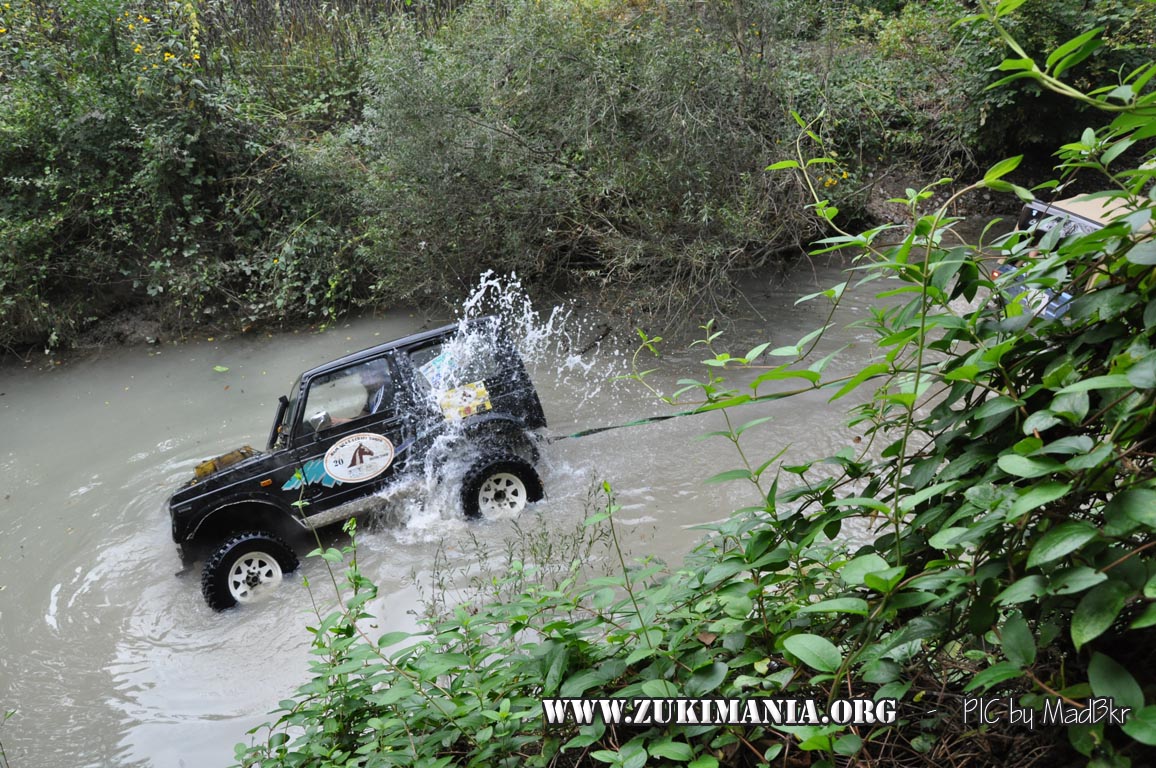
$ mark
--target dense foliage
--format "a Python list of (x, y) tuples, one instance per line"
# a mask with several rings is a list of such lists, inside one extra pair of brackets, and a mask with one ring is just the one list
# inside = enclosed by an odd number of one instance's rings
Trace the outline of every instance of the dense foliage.
[[(750, 483), (756, 504), (736, 513), (673, 574), (654, 561), (622, 567), (614, 578), (583, 573), (586, 556), (559, 572), (549, 562), (512, 559), (491, 600), (450, 610), (420, 635), (367, 636), (364, 607), (376, 592), (352, 562), (342, 611), (317, 618), (314, 676), (258, 745), (237, 752), (243, 766), (536, 765), (834, 765), (845, 759), (864, 765), (1144, 764), (1156, 742), (1156, 473), (1153, 445), (1156, 410), (1156, 247), (1151, 228), (1156, 157), (1156, 63), (1149, 61), (1102, 88), (1081, 92), (1066, 79), (1104, 42), (1098, 31), (1063, 42), (1048, 56), (1034, 59), (1010, 32), (1020, 0), (1002, 0), (975, 19), (1011, 48), (1002, 72), (1103, 112), (1108, 122), (1060, 149), (1062, 180), (1089, 175), (1118, 206), (1114, 223), (1094, 233), (1061, 238), (1059, 229), (1036, 244), (1019, 231), (992, 243), (955, 244), (950, 202), (924, 210), (940, 184), (907, 193), (911, 224), (852, 232), (809, 170), (838, 164), (806, 120), (793, 158), (771, 167), (800, 177), (814, 192), (813, 210), (837, 229), (820, 250), (854, 249), (856, 281), (880, 282), (879, 303), (861, 325), (876, 336), (877, 360), (856, 374), (837, 378), (810, 355), (823, 328), (794, 345), (728, 354), (717, 332), (704, 339), (704, 376), (668, 399), (723, 414), (740, 463), (707, 481)], [(901, 702), (898, 723), (780, 727), (670, 724), (662, 727), (544, 726), (541, 697), (895, 698)], [(862, 442), (821, 461), (791, 462), (763, 428), (767, 418), (744, 420), (743, 407), (818, 389), (832, 393), (832, 401), (859, 394), (851, 422)], [(962, 700), (983, 693), (1038, 710), (1057, 700), (1077, 713), (1091, 697), (1110, 697), (1133, 712), (1127, 723), (1036, 726), (964, 723)], [(1047, 320), (1031, 308), (1031, 292), (1059, 289), (1075, 294), (1065, 320)], [(1016, 158), (996, 164), (972, 187), (1029, 199), (1032, 192), (1007, 180)], [(616, 553), (613, 495), (606, 485), (605, 508), (587, 522)], [(854, 524), (877, 533), (870, 543), (850, 549), (839, 533)], [(1009, 257), (1026, 266), (993, 281), (990, 266)], [(1015, 299), (999, 300), (1016, 278), (1031, 289)], [(840, 302), (846, 282), (809, 298)], [(661, 342), (643, 335), (643, 355)]]
[[(1072, 136), (1070, 113), (1038, 120), (1038, 88), (983, 90), (1000, 55), (998, 41), (983, 28), (951, 27), (960, 5), (952, 0), (931, 3), (755, 0), (692, 4), (654, 0), (338, 1), (334, 2), (190, 0), (7, 0), (0, 13), (0, 345), (67, 345), (85, 334), (100, 339), (103, 320), (126, 308), (141, 308), (179, 334), (205, 322), (239, 329), (260, 321), (326, 321), (353, 307), (457, 298), (483, 267), (517, 271), (542, 283), (586, 282), (640, 302), (676, 307), (725, 295), (733, 271), (773, 260), (815, 231), (801, 212), (802, 190), (796, 179), (762, 173), (766, 158), (782, 155), (794, 135), (788, 112), (826, 115), (816, 129), (839, 154), (838, 170), (819, 179), (847, 212), (861, 211), (873, 185), (892, 167), (958, 167), (1031, 130), (1034, 139)], [(1153, 31), (1142, 0), (1105, 0), (1090, 14), (1082, 2), (1029, 0), (1032, 22), (1019, 29), (1041, 50), (1067, 31), (1106, 25), (1114, 45), (1094, 56), (1084, 71), (1099, 76), (1142, 56)]]

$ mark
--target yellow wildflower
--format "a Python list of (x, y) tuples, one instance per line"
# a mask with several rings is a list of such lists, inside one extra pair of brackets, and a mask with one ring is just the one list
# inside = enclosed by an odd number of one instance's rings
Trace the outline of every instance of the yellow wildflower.
[(201, 57), (199, 53), (194, 53), (192, 58), (197, 61), (199, 61)]
[(143, 48), (141, 44), (137, 43), (134, 47), (133, 50), (135, 54), (141, 54), (143, 50)]
[(131, 23), (128, 24), (128, 29), (129, 31), (133, 31), (135, 28), (135, 26)]
[(164, 61), (169, 61), (175, 58), (175, 56), (169, 52), (166, 51), (164, 54)]
[(6, 34), (7, 30), (6, 28), (0, 27), (0, 35), (5, 34)]

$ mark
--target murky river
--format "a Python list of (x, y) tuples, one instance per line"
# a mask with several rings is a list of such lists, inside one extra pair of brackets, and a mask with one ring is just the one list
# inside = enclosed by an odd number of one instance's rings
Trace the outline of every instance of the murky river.
[[(301, 369), (445, 321), (404, 312), (355, 321), (318, 333), (303, 332), (119, 349), (77, 355), (65, 365), (0, 365), (0, 710), (17, 710), (0, 735), (11, 768), (114, 766), (225, 766), (247, 730), (270, 719), (267, 714), (307, 679), (310, 601), (298, 574), (323, 585), (323, 563), (310, 557), (269, 603), (216, 613), (203, 604), (197, 575), (175, 576), (181, 566), (170, 538), (165, 499), (199, 461), (245, 444), (263, 448), (278, 398)], [(719, 425), (717, 414), (679, 419), (554, 443), (545, 451), (543, 475), (549, 497), (524, 514), (518, 525), (574, 527), (584, 516), (592, 485), (606, 478), (617, 491), (632, 552), (675, 560), (703, 535), (694, 526), (723, 518), (730, 509), (756, 502), (747, 486), (703, 486), (703, 478), (739, 463), (725, 441), (698, 437)], [(421, 584), (438, 550), (468, 558), (470, 533), (485, 547), (499, 552), (513, 530), (513, 521), (464, 522), (452, 505), (400, 500), (400, 522), (378, 525), (361, 536), (361, 570), (380, 585), (381, 598), (372, 605), (381, 632), (415, 628)], [(635, 384), (606, 381), (626, 368), (630, 350), (603, 346), (576, 359), (556, 352), (540, 352), (529, 362), (554, 435), (665, 412)], [(818, 302), (795, 306), (795, 297), (840, 282), (838, 266), (802, 267), (792, 279), (751, 279), (744, 319), (728, 331), (725, 342), (736, 355), (763, 341), (789, 345), (825, 320), (827, 306)], [(849, 444), (853, 435), (841, 428), (843, 407), (815, 394), (743, 415), (775, 417), (748, 437), (753, 455), (768, 457), (790, 442), (792, 456), (826, 454)], [(652, 381), (669, 393), (681, 377), (701, 375), (701, 350), (671, 344)], [(856, 370), (869, 350), (861, 331), (835, 330), (825, 347), (852, 346), (833, 370)], [(850, 296), (841, 312), (844, 324), (864, 312), (865, 298)]]

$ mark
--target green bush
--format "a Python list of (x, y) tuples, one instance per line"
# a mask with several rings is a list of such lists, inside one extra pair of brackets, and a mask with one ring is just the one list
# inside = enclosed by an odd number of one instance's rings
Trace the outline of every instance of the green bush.
[(125, 306), (153, 301), (156, 314), (183, 329), (223, 314), (249, 321), (271, 317), (327, 317), (350, 304), (343, 220), (350, 217), (341, 200), (349, 178), (329, 177), (321, 155), (295, 144), (279, 124), (243, 118), (227, 97), (197, 4), (172, 1), (145, 9), (110, 0), (72, 0), (44, 10), (41, 4), (15, 0), (0, 19), (0, 67), (7, 85), (0, 97), (0, 175), (6, 182), (0, 201), (0, 345), (68, 343), (90, 324)]
[(729, 270), (765, 261), (770, 251), (795, 241), (805, 226), (797, 211), (798, 194), (791, 180), (771, 180), (760, 173), (759, 159), (784, 137), (784, 109), (753, 73), (743, 73), (733, 50), (664, 5), (537, 3), (514, 0), (495, 15), (492, 5), (472, 5), (435, 37), (395, 36), (375, 55), (365, 119), (350, 132), (373, 175), (366, 232), (383, 254), (393, 251), (394, 284), (416, 295), (462, 295), (482, 269), (513, 270), (535, 279), (591, 275), (602, 281), (662, 285), (681, 293), (723, 285)]

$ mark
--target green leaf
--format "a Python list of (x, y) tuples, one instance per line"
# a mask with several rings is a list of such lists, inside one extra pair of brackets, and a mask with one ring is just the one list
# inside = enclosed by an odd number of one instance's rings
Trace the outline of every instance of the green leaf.
[(832, 673), (838, 670), (842, 662), (842, 657), (837, 647), (825, 638), (811, 634), (797, 634), (787, 638), (783, 642), (784, 647), (802, 661), (818, 671)]
[(710, 754), (702, 754), (688, 764), (688, 768), (718, 768), (719, 764), (717, 758)]
[(766, 170), (771, 171), (785, 169), (796, 169), (801, 167), (797, 160), (782, 160), (767, 166)]
[(1057, 77), (1064, 73), (1066, 70), (1080, 63), (1098, 48), (1103, 45), (1103, 40), (1097, 39), (1088, 42), (1079, 50), (1067, 56), (1053, 68), (1052, 74)]
[(1000, 161), (985, 173), (983, 181), (986, 184), (1001, 178), (1015, 169), (1023, 159), (1023, 154)]
[(1037, 573), (1020, 579), (1013, 583), (996, 596), (994, 602), (1006, 605), (1013, 605), (1036, 599), (1046, 592), (1047, 586), (1045, 578)]
[(1141, 629), (1156, 626), (1156, 603), (1150, 605), (1135, 619), (1129, 625), (1131, 629)]
[(1057, 394), (1067, 394), (1092, 390), (1121, 388), (1130, 389), (1132, 385), (1127, 376), (1122, 374), (1113, 374), (1094, 377), (1082, 380), (1065, 387), (1057, 392)]
[(1110, 580), (1095, 587), (1085, 595), (1077, 606), (1071, 622), (1071, 636), (1077, 650), (1091, 640), (1103, 634), (1113, 623), (1124, 607), (1127, 596), (1131, 593), (1131, 588), (1126, 583)]
[(885, 513), (890, 512), (890, 507), (885, 503), (876, 499), (867, 497), (848, 497), (850, 498), (839, 499), (829, 502), (826, 506), (833, 508), (837, 508), (848, 507), (870, 509), (880, 511)]
[(1034, 60), (1027, 58), (1009, 58), (1001, 61), (997, 68), (1000, 71), (1031, 71), (1035, 66)]
[(1016, 401), (1002, 395), (986, 401), (973, 412), (972, 417), (977, 420), (980, 420), (999, 415), (1014, 409), (1021, 404)]
[(378, 648), (385, 648), (415, 636), (409, 632), (399, 631), (394, 631), (381, 636), (377, 642)]
[(662, 741), (648, 745), (647, 750), (651, 756), (668, 759), (678, 762), (686, 762), (691, 761), (694, 756), (694, 752), (691, 746), (684, 742), (676, 742), (668, 738)]
[(1144, 706), (1144, 696), (1140, 687), (1130, 672), (1109, 656), (1095, 652), (1089, 664), (1088, 673), (1093, 695), (1113, 698), (1116, 704), (1134, 709)]
[(864, 584), (870, 588), (885, 594), (891, 593), (902, 580), (907, 570), (907, 566), (898, 566), (885, 569), (881, 571), (864, 574)]
[(871, 553), (853, 559), (844, 565), (840, 571), (841, 578), (849, 585), (856, 586), (865, 584), (864, 578), (867, 573), (882, 571), (888, 568), (888, 563), (877, 554)]
[(1046, 563), (1051, 562), (1079, 549), (1098, 535), (1098, 529), (1088, 523), (1081, 521), (1066, 521), (1046, 532), (1033, 547), (1027, 561), (1027, 566), (1031, 568)]
[(752, 476), (750, 470), (746, 469), (735, 469), (719, 473), (707, 479), (704, 484), (713, 484), (737, 480), (750, 480)]
[(644, 682), (641, 687), (643, 693), (650, 698), (672, 698), (679, 697), (681, 694), (676, 686), (669, 681), (662, 679), (652, 679)]
[(213, 371), (219, 373), (229, 372), (230, 368), (225, 366), (219, 365), (213, 366)]
[(985, 690), (1004, 681), (1022, 676), (1022, 671), (1019, 666), (1009, 661), (1004, 661), (993, 665), (979, 672), (965, 688), (965, 693), (976, 689)]
[(1071, 484), (1057, 481), (1048, 481), (1030, 487), (1013, 503), (1006, 517), (1008, 522), (1016, 521), (1025, 514), (1031, 511), (1063, 497), (1071, 490)]
[(725, 680), (729, 667), (721, 661), (715, 661), (708, 667), (696, 671), (684, 685), (684, 695), (691, 697), (701, 697), (715, 690)]
[(1104, 27), (1097, 27), (1086, 32), (1066, 42), (1058, 47), (1047, 57), (1046, 66), (1049, 69), (1066, 57), (1079, 49), (1102, 32)]
[(1125, 254), (1125, 258), (1130, 262), (1137, 265), (1150, 266), (1156, 263), (1156, 241), (1151, 240), (1147, 240), (1134, 244)]
[(1049, 410), (1042, 410), (1032, 413), (1025, 421), (1022, 430), (1025, 435), (1031, 435), (1037, 432), (1043, 433), (1050, 428), (1061, 423), (1061, 419)]
[(1024, 478), (1033, 478), (1053, 473), (1061, 469), (1063, 465), (1054, 459), (1046, 458), (1033, 458), (1004, 453), (997, 461), (998, 466), (1005, 472), (1011, 475)]
[(1001, 0), (996, 7), (996, 17), (998, 18), (1011, 13), (1025, 3), (1027, 0)]
[(604, 610), (612, 605), (615, 601), (616, 593), (614, 589), (610, 587), (605, 587), (597, 590), (591, 600), (591, 604), (595, 609)]
[(957, 527), (949, 527), (940, 530), (928, 539), (928, 544), (935, 549), (946, 552), (961, 545), (955, 543), (955, 540), (967, 534), (970, 530), (969, 528)]
[(1064, 467), (1069, 470), (1076, 471), (1082, 471), (1098, 467), (1113, 458), (1113, 445), (1105, 441), (1087, 453), (1076, 455), (1064, 462)]
[(1156, 490), (1146, 489), (1130, 489), (1116, 494), (1109, 503), (1105, 510), (1105, 516), (1121, 513), (1131, 520), (1156, 530)]
[(862, 748), (863, 742), (861, 737), (853, 733), (849, 733), (838, 738), (833, 745), (833, 751), (837, 754), (847, 756), (855, 756)]
[(910, 511), (929, 499), (944, 492), (957, 485), (959, 482), (954, 480), (937, 483), (921, 490), (910, 496), (904, 497), (900, 502), (899, 507), (901, 511)]
[(848, 597), (830, 599), (805, 606), (798, 611), (799, 614), (810, 613), (846, 613), (866, 616), (869, 611), (868, 603), (861, 598)]
[(856, 388), (867, 379), (885, 374), (890, 370), (890, 366), (885, 363), (875, 363), (868, 366), (858, 373), (832, 396), (829, 402), (837, 400)]
[(1015, 612), (1008, 617), (1004, 624), (1001, 634), (1001, 639), (1004, 652), (1009, 661), (1021, 668), (1031, 666), (1036, 658), (1036, 641), (1021, 613)]
[(1063, 569), (1052, 576), (1049, 592), (1056, 595), (1075, 594), (1086, 590), (1108, 579), (1107, 574), (1086, 566), (1075, 566), (1075, 567)]
[(1150, 353), (1135, 363), (1127, 370), (1126, 375), (1132, 386), (1138, 389), (1149, 389), (1156, 388), (1156, 353)]
[(767, 422), (773, 420), (774, 416), (767, 416), (748, 421), (737, 427), (734, 431), (736, 436), (740, 436), (749, 429)]
[(1132, 713), (1121, 728), (1128, 736), (1145, 745), (1156, 746), (1156, 705), (1151, 705)]

